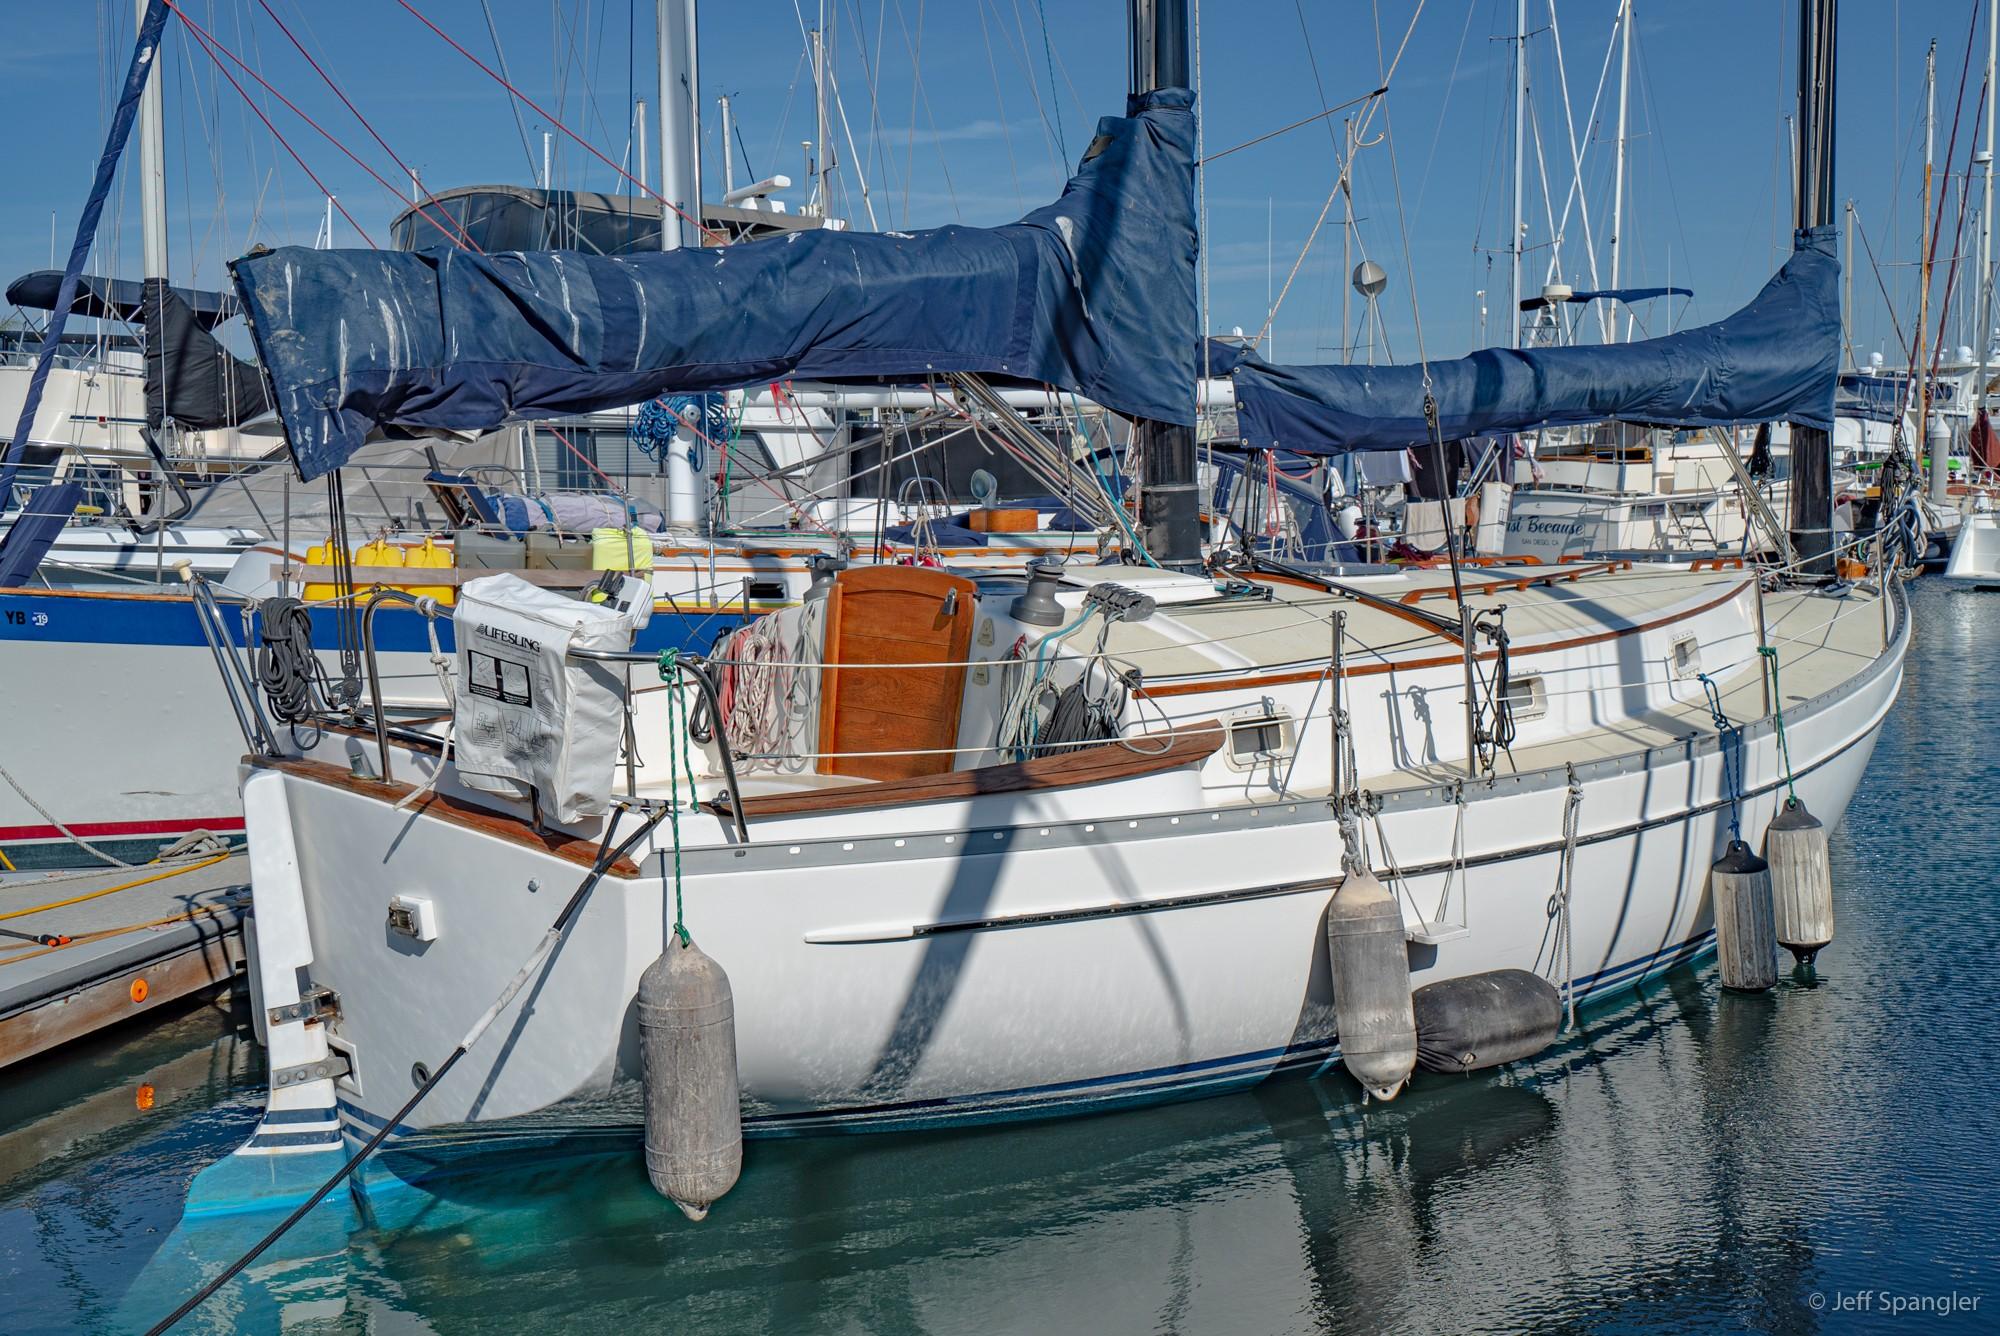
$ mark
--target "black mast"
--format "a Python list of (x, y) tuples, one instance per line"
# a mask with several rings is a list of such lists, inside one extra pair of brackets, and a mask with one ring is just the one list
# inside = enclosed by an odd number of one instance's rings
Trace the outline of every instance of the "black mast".
[[(1800, 39), (1798, 81), (1798, 157), (1795, 226), (1802, 231), (1832, 225), (1834, 204), (1835, 94), (1835, 40), (1837, 0), (1800, 0)], [(1831, 492), (1831, 439), (1825, 430), (1792, 424), (1790, 497), (1792, 538), (1805, 574), (1831, 574), (1833, 512)]]
[[(1143, 476), (1139, 518), (1139, 537), (1158, 564), (1171, 569), (1198, 569), (1202, 562), (1199, 526), (1199, 485), (1195, 433), (1191, 427), (1143, 419), (1134, 422)], [(1187, 0), (1129, 0), (1131, 64), (1129, 90), (1134, 99), (1160, 88), (1191, 86)]]

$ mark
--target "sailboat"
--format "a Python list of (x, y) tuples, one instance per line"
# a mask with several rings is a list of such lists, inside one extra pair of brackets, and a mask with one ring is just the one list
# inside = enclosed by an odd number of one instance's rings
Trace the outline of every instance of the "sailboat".
[[(743, 1092), (708, 1109), (751, 1136), (943, 1126), (1104, 1110), (1347, 1066), (1362, 1091), (1390, 1098), (1410, 1075), (1423, 1033), (1396, 1052), (1362, 1013), (1352, 937), (1367, 926), (1386, 1016), (1431, 985), (1509, 978), (1552, 1039), (1562, 1010), (1702, 956), (1716, 944), (1710, 865), (1754, 841), (1790, 796), (1835, 822), (1851, 799), (1901, 677), (1910, 624), (1898, 584), (1773, 583), (1735, 559), (1649, 569), (1617, 561), (1370, 571), (1207, 570), (1186, 491), (1141, 510), (1150, 565), (1041, 563), (1022, 576), (885, 566), (831, 573), (812, 598), (754, 622), (755, 648), (708, 658), (629, 650), (643, 607), (580, 609), (496, 579), (460, 601), (452, 718), (431, 729), (341, 730), (245, 759), (243, 802), (256, 891), (254, 1007), (272, 1056), (267, 1110), (246, 1144), (194, 1181), (190, 1216), (312, 1202), (349, 1173), (363, 1191), (429, 1179), (472, 1151), (633, 1138), (662, 1077), (645, 1075), (660, 1019), (641, 979), (693, 945), (727, 971), (733, 1014), (728, 1065), (704, 1070), (702, 1090)], [(1130, 112), (1104, 120), (1060, 201), (1008, 227), (869, 237), (827, 233), (622, 264), (539, 254), (418, 256), (286, 250), (241, 259), (234, 270), (301, 469), (335, 470), (374, 430), (455, 430), (791, 372), (891, 379), (954, 370), (1066, 387), (1134, 420), (1152, 485), (1180, 484), (1196, 413), (1194, 142), (1184, 5), (1134, 0)], [(1243, 362), (1231, 371), (1239, 414), (1325, 432), (1327, 370)], [(1831, 410), (1837, 317), (1799, 325), (1765, 365), (1770, 389)], [(1712, 367), (1635, 343), (1611, 351), (1666, 397)], [(1377, 405), (1386, 433), (1441, 432), (1427, 388)], [(744, 321), (635, 324), (637, 310), (742, 311), (741, 286), (776, 295)], [(1814, 205), (1831, 189), (1805, 191), (1801, 255), (1820, 255)], [(1451, 431), (1488, 427), (1478, 398)]]

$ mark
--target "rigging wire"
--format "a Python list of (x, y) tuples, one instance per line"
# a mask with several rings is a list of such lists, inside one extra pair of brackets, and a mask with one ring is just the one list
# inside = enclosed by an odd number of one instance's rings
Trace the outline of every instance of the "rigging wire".
[[(379, 248), (371, 236), (310, 167), (228, 68), (224, 65), (217, 46), (174, 0), (165, 0), (169, 8), (179, 15), (229, 82), (278, 143), (306, 174), (323, 195), (332, 200), (335, 208), (368, 243), (371, 248)], [(242, 67), (262, 85), (263, 80), (245, 63)], [(298, 114), (316, 129), (321, 129), (300, 111)], [(241, 61), (232, 54), (231, 59)]]
[[(1052, 122), (1041, 92), (1040, 81), (1028, 56), (1025, 25), (1017, 0), (1014, 7), (1015, 31), (1010, 33), (1004, 16), (1000, 11), (999, 0), (981, 0), (992, 5), (994, 24), (1021, 74), (1021, 80), (1035, 106), (1036, 118), (1050, 161), (1054, 165), (1058, 179), (1067, 179), (1067, 166), (1059, 152)], [(1014, 37), (1017, 33), (1019, 37), (1018, 45)]]
[[(409, 181), (420, 184), (420, 179), (415, 172), (395, 151), (369, 120), (351, 100), (335, 80), (312, 55), (271, 6), (268, 0), (256, 0), (259, 5), (278, 27), (281, 32), (340, 101)], [(453, 244), (469, 244), (471, 239), (462, 226), (453, 218), (453, 225), (457, 233)], [(435, 226), (439, 226), (434, 218), (419, 205), (419, 212)], [(435, 193), (425, 189), (424, 193), (427, 201), (435, 201)], [(394, 192), (400, 200), (402, 194), (399, 189)], [(452, 236), (452, 232), (446, 231), (446, 236)]]
[[(1261, 343), (1269, 332), (1333, 205), (1350, 178), (1353, 164), (1351, 155), (1343, 165), (1286, 279), (1252, 343)], [(1380, 80), (1381, 90), (1369, 95), (1356, 136), (1357, 148), (1363, 145), (1367, 129), (1376, 110), (1384, 104), (1387, 92), (1424, 8), (1424, 0), (1419, 0), (1396, 54)]]
[[(517, 102), (510, 96), (508, 103), (517, 131), (531, 179), (536, 175), (538, 165)], [(497, 63), (501, 71), (503, 86), (507, 72), (506, 61), (497, 26), (488, 0), (479, 0)]]
[(725, 236), (702, 223), (624, 170), (587, 140), (522, 92), (502, 74), (486, 65), (407, 0), (396, 0), (397, 4), (489, 77), (496, 81), (514, 97), (548, 120), (553, 128), (559, 131), (641, 191), (718, 243), (727, 242)]
[(1017, 162), (995, 58), (990, 27), (987, 20), (987, 6), (984, 0), (978, 0), (977, 9), (996, 101), (996, 106), (1009, 165), (1010, 179), (1018, 203), (1026, 201), (1021, 186)]
[[(221, 67), (224, 56), (237, 65), (252, 79), (325, 139), (400, 202), (405, 198), (397, 186), (387, 180), (335, 135), (320, 124), (267, 81), (240, 56), (223, 45), (187, 15), (177, 0), (165, 0), (166, 4), (178, 14), (212, 59)], [(377, 245), (352, 217), (332, 192), (326, 190), (320, 179), (307, 168), (308, 174), (333, 202), (335, 207), (373, 247)], [(456, 245), (469, 245), (470, 239), (460, 228), (456, 236), (421, 205), (416, 205), (417, 210)], [(266, 125), (277, 135), (275, 127), (267, 120)], [(234, 76), (229, 76), (231, 83), (235, 84)], [(305, 167), (303, 160), (299, 159), (301, 168)], [(228, 72), (225, 66), (222, 70), (227, 77)], [(289, 152), (291, 145), (285, 144)], [(280, 143), (286, 142), (280, 137)]]
[(1387, 89), (1383, 87), (1352, 98), (1270, 131), (1197, 159), (1197, 166), (1204, 166), (1237, 152), (1260, 144), (1317, 121), (1327, 119), (1341, 111), (1361, 104), (1386, 93)]
[[(1970, 6), (1972, 17), (1966, 44), (1966, 53), (1944, 160), (1947, 169), (1936, 215), (1931, 217), (1929, 233), (1920, 249), (1922, 265), (1918, 272), (1919, 296), (1928, 291), (1930, 274), (1936, 263), (1938, 239), (1942, 231), (1943, 191), (1948, 191), (1949, 167), (1955, 155), (1955, 144), (1963, 109), (1964, 89), (1968, 78), (1973, 40), (1980, 8), (1975, 4)], [(1919, 406), (1920, 418), (1916, 425), (1918, 449), (1925, 449), (1931, 399), (1930, 388), (1942, 351), (1934, 347), (1929, 368), (1910, 365), (1899, 400), (1898, 429), (1910, 406)], [(1914, 334), (1920, 340), (1926, 332), (1919, 323)], [(1939, 330), (1942, 335), (1944, 321), (1940, 313)], [(1930, 210), (1926, 196), (1926, 214)]]
[[(1056, 86), (1053, 54), (1044, 4), (1044, 0), (1035, 0), (1050, 89), (1050, 102), (1055, 111), (1055, 126), (1058, 150), (1066, 167), (1069, 159), (1066, 143), (1059, 91)], [(1197, 0), (1195, 7), (1195, 24), (1197, 35), (1199, 30), (1199, 6)]]
[[(1672, 173), (1671, 162), (1665, 147), (1665, 122), (1659, 115), (1654, 100), (1650, 70), (1651, 64), (1645, 50), (1642, 25), (1634, 24), (1631, 32), (1637, 49), (1633, 63), (1637, 70), (1646, 118), (1646, 131), (1649, 136), (1660, 138), (1661, 144), (1657, 157), (1666, 182), (1666, 198), (1673, 216), (1680, 252), (1685, 259), (1691, 258), (1684, 219), (1679, 206), (1679, 192)], [(1699, 297), (1690, 298), (1682, 312), (1682, 319), (1692, 318), (1698, 308)], [(1640, 212), (1627, 210), (1627, 226), (1635, 231), (1641, 220)]]

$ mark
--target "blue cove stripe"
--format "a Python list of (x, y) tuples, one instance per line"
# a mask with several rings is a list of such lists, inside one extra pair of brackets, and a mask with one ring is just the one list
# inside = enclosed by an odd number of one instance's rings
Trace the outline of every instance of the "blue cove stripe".
[(260, 1133), (253, 1135), (246, 1144), (246, 1149), (267, 1149), (305, 1146), (338, 1145), (342, 1140), (342, 1134), (336, 1127), (318, 1131), (289, 1133)]
[[(0, 594), (0, 644), (102, 644), (206, 648), (191, 601), (178, 596), (12, 591)], [(636, 639), (635, 648), (650, 653), (669, 648), (702, 653), (747, 620), (741, 613), (657, 610)], [(377, 651), (429, 654), (426, 618), (402, 605), (384, 605), (376, 615), (374, 626)], [(315, 648), (332, 653), (340, 648), (336, 608), (311, 608)], [(223, 603), (223, 620), (233, 644), (243, 647), (241, 604)], [(452, 623), (448, 617), (439, 620), (440, 645), (448, 652), (455, 650)]]

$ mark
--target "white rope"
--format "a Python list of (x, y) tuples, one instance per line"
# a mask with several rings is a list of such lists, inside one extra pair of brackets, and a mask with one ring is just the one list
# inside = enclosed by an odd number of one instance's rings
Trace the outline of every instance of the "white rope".
[(823, 652), (822, 641), (826, 601), (812, 600), (798, 608), (794, 630), (788, 630), (787, 619), (776, 616), (760, 618), (733, 634), (727, 644), (729, 658), (713, 660), (730, 667), (730, 698), (726, 717), (718, 722), (724, 743), (757, 765), (799, 773), (814, 756), (800, 744), (817, 716)]
[[(455, 660), (442, 652), (436, 626), (439, 606), (434, 597), (426, 596), (419, 600), (417, 610), (425, 616), (429, 645), (429, 659), (438, 682), (442, 696), (448, 707), (455, 706)], [(434, 790), (450, 758), (455, 731), (457, 710), (451, 707), (438, 761), (423, 784), (413, 789), (395, 804), (396, 810), (403, 810)]]
[(74, 833), (36, 800), (4, 767), (0, 767), (0, 779), (4, 779), (17, 795), (64, 837), (79, 848), (110, 865), (121, 868), (129, 868), (133, 865), (106, 852)]

